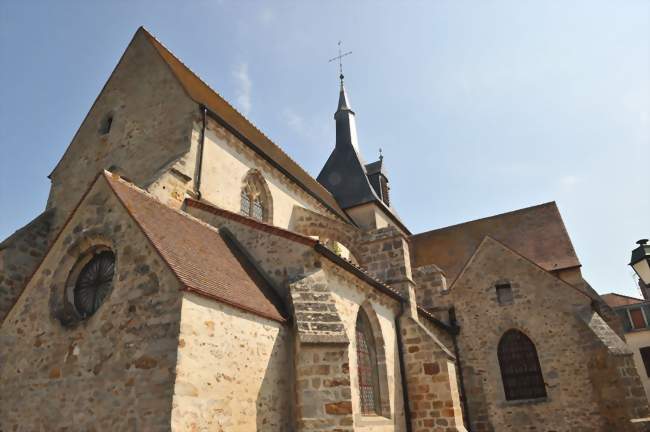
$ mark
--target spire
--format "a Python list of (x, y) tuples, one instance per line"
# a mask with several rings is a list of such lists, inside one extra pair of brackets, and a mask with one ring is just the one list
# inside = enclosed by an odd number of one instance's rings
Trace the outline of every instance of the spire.
[[(347, 93), (344, 86), (344, 76), (342, 73), (340, 76), (340, 89), (338, 107), (336, 112), (344, 111), (348, 111), (354, 114), (350, 107), (348, 99)], [(336, 120), (336, 113), (335, 118)]]

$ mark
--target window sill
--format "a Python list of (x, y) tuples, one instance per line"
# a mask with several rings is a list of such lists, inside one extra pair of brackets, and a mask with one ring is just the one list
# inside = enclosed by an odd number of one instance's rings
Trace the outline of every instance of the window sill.
[(355, 417), (355, 424), (362, 427), (369, 426), (377, 426), (390, 425), (394, 423), (391, 418), (382, 415), (372, 414), (356, 414)]
[(527, 405), (549, 402), (550, 400), (547, 395), (546, 397), (534, 398), (530, 399), (508, 400), (504, 401), (504, 405), (508, 406)]

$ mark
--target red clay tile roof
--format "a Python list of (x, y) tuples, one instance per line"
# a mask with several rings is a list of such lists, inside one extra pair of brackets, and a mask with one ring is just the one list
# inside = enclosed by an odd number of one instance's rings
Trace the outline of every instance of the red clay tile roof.
[(165, 62), (191, 99), (204, 106), (223, 121), (226, 125), (244, 138), (244, 142), (250, 146), (282, 171), (310, 194), (345, 221), (350, 221), (347, 215), (340, 207), (330, 192), (305, 171), (278, 146), (274, 143), (215, 91), (204, 82), (144, 28), (140, 27), (137, 31), (143, 33)]
[(647, 300), (632, 297), (614, 293), (609, 293), (601, 296), (605, 303), (611, 307), (615, 307), (631, 305), (643, 303)]
[(282, 312), (281, 302), (271, 286), (228, 238), (216, 229), (204, 223), (160, 203), (142, 191), (107, 173), (104, 177), (118, 198), (186, 289), (267, 318), (282, 322), (286, 320)]
[(453, 281), (484, 238), (489, 236), (503, 243), (548, 271), (580, 266), (579, 262), (555, 202), (550, 202), (536, 206), (418, 234), (410, 237), (414, 267), (432, 264), (439, 266), (449, 279)]

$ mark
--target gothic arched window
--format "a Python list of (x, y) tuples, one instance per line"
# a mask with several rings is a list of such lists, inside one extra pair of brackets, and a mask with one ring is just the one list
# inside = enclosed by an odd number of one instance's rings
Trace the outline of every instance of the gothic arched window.
[(356, 323), (356, 336), (359, 389), (361, 410), (362, 414), (367, 415), (381, 415), (380, 392), (376, 347), (370, 322), (368, 317), (364, 310), (360, 308)]
[(104, 250), (92, 256), (89, 260), (81, 269), (76, 280), (73, 291), (74, 305), (81, 317), (85, 318), (94, 314), (103, 302), (112, 288), (113, 278), (115, 270), (115, 256), (113, 252), (109, 250)]
[(536, 349), (534, 343), (524, 334), (518, 330), (510, 329), (502, 337), (498, 346), (498, 357), (506, 400), (532, 399), (546, 397), (546, 390)]
[(247, 216), (266, 222), (271, 223), (272, 215), (272, 203), (269, 191), (265, 181), (258, 170), (251, 170), (246, 176), (244, 180), (241, 192), (241, 202), (240, 213)]

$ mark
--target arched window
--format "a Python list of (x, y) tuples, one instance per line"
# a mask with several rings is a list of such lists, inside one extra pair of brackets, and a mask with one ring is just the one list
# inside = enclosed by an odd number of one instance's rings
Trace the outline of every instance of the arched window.
[(510, 329), (502, 337), (498, 346), (498, 357), (506, 400), (532, 399), (546, 397), (546, 390), (539, 361), (534, 343), (522, 332)]
[(272, 205), (271, 196), (265, 181), (258, 170), (251, 170), (246, 176), (243, 183), (241, 193), (241, 204), (240, 213), (247, 216), (266, 222), (272, 223)]
[(366, 312), (361, 308), (359, 311), (356, 323), (356, 334), (357, 356), (359, 388), (361, 411), (364, 415), (381, 415), (380, 391), (376, 347), (370, 322)]

